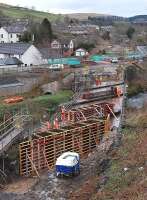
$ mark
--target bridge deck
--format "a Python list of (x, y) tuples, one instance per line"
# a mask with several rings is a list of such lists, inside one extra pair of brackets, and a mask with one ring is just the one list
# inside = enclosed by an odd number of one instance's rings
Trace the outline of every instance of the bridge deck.
[(22, 131), (22, 129), (15, 129), (10, 132), (10, 133), (0, 140), (0, 155), (4, 150), (5, 152), (5, 150), (12, 142)]

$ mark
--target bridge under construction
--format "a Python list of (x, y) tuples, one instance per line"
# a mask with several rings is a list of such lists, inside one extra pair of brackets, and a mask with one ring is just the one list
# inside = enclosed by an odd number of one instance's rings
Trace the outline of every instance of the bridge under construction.
[[(19, 163), (20, 175), (28, 177), (36, 175), (39, 177), (42, 170), (45, 169), (51, 170), (53, 168), (57, 158), (64, 152), (69, 151), (74, 151), (79, 153), (83, 159), (86, 156), (96, 148), (104, 137), (108, 137), (112, 127), (111, 122), (111, 118), (118, 120), (116, 113), (119, 113), (115, 109), (116, 104), (112, 101), (113, 97), (117, 101), (124, 96), (125, 90), (124, 91), (125, 86), (123, 80), (118, 80), (117, 76), (111, 80), (111, 76), (107, 77), (107, 81), (103, 82), (99, 76), (91, 74), (82, 76), (76, 76), (75, 81), (74, 90), (75, 93), (71, 101), (65, 104), (60, 105), (58, 112), (54, 116), (55, 119), (52, 127), (49, 122), (42, 123), (40, 129), (33, 132), (29, 138), (19, 144)], [(13, 143), (17, 136), (23, 132), (25, 123), (30, 120), (31, 115), (27, 114), (18, 114), (10, 118), (1, 125), (0, 132), (2, 132), (0, 140), (0, 153), (3, 154)], [(119, 111), (122, 115), (123, 100), (122, 100)]]

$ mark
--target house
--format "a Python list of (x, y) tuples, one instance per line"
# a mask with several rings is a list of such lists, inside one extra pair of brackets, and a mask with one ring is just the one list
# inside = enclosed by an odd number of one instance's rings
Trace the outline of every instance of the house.
[(0, 29), (0, 43), (14, 43), (19, 42), (20, 37), (24, 32), (25, 30), (26, 32), (26, 27), (22, 25), (10, 25), (12, 26), (2, 27)]
[(58, 50), (60, 49), (63, 55), (63, 56), (68, 57), (72, 55), (74, 48), (74, 44), (73, 40), (69, 39), (63, 39), (61, 40), (53, 40), (51, 44), (51, 49), (55, 49)]
[(60, 49), (61, 47), (61, 43), (57, 40), (53, 40), (51, 43), (51, 48), (54, 49)]
[(15, 57), (8, 57), (6, 58), (0, 58), (0, 69), (10, 69), (14, 68), (21, 67), (23, 63), (17, 58)]
[(81, 49), (77, 49), (75, 52), (75, 56), (80, 57), (87, 56), (88, 54), (88, 53), (85, 49), (79, 48)]
[(66, 48), (71, 49), (73, 50), (74, 48), (74, 44), (73, 40), (69, 39), (63, 39), (61, 40), (53, 40), (51, 44), (51, 48), (54, 49), (62, 49)]
[(25, 66), (38, 65), (39, 65), (43, 64), (42, 55), (38, 49), (33, 45), (28, 43), (0, 43), (0, 58), (15, 57), (19, 59)]
[(58, 49), (54, 48), (56, 49), (52, 48), (40, 48), (39, 50), (42, 56), (43, 65), (44, 64), (48, 64), (48, 60), (51, 59), (52, 60), (60, 58), (62, 58), (63, 55), (61, 49)]

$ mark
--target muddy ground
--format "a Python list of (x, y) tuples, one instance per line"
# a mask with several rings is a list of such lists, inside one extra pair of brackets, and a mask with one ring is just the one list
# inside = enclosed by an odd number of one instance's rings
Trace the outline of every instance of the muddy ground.
[[(109, 139), (108, 137), (104, 138), (100, 145), (98, 147), (95, 151), (95, 152), (89, 154), (89, 155), (86, 159), (82, 159), (81, 162), (81, 172), (79, 176), (72, 178), (56, 178), (55, 173), (53, 172), (46, 172), (42, 174), (41, 178), (32, 189), (28, 192), (24, 194), (20, 194), (13, 193), (16, 191), (9, 193), (5, 191), (4, 191), (0, 193), (0, 200), (57, 200), (68, 200), (70, 199), (89, 200), (92, 194), (100, 189), (102, 183), (102, 186), (108, 177), (106, 177), (101, 176), (101, 178), (96, 180), (96, 176), (101, 174), (109, 165), (110, 157), (109, 152), (115, 147), (119, 144), (121, 135), (115, 131), (109, 135)], [(84, 192), (77, 192), (77, 191), (84, 186)]]

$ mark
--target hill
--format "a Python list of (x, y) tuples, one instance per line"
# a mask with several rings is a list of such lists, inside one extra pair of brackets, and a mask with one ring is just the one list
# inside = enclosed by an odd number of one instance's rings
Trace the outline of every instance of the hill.
[(137, 16), (130, 17), (129, 20), (131, 22), (147, 22), (147, 15), (135, 15)]
[(110, 16), (112, 15), (104, 14), (90, 13), (72, 13), (70, 14), (66, 14), (67, 17), (68, 15), (68, 17), (77, 19), (82, 20), (87, 20), (89, 16), (92, 17), (106, 16)]
[(0, 14), (5, 17), (8, 17), (13, 19), (18, 18), (32, 18), (37, 21), (42, 21), (42, 19), (47, 18), (51, 21), (54, 21), (59, 19), (62, 20), (63, 16), (57, 14), (53, 14), (41, 11), (38, 11), (31, 9), (20, 7), (8, 5), (0, 3)]

